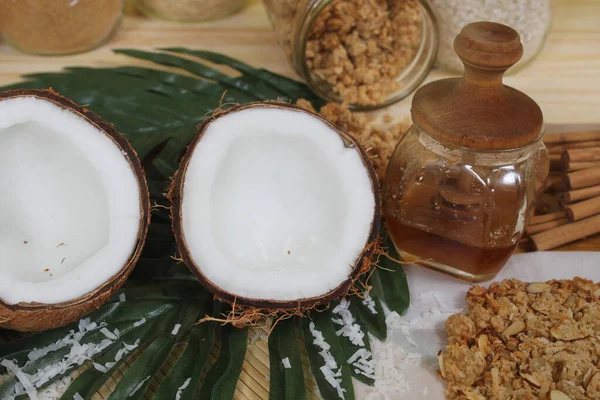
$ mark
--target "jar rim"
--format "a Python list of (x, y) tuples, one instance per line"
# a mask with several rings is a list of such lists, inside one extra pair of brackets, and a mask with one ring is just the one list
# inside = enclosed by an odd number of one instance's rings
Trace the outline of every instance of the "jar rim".
[[(436, 16), (427, 0), (417, 0), (421, 10), (422, 19), (421, 26), (421, 37), (419, 47), (412, 59), (403, 69), (401, 74), (395, 80), (401, 84), (400, 89), (392, 93), (381, 103), (373, 105), (347, 104), (350, 109), (356, 111), (369, 111), (389, 106), (405, 98), (416, 90), (424, 80), (433, 67), (436, 58), (439, 40), (439, 31)], [(343, 98), (325, 87), (324, 82), (315, 78), (309, 69), (305, 55), (309, 33), (317, 19), (328, 6), (337, 0), (308, 0), (303, 12), (293, 29), (293, 39), (292, 63), (296, 71), (306, 82), (317, 95), (329, 102), (344, 103)]]
[(543, 144), (543, 138), (545, 127), (543, 125), (540, 135), (533, 141), (521, 147), (506, 149), (490, 149), (488, 150), (476, 149), (454, 145), (450, 147), (427, 133), (424, 129), (414, 122), (409, 131), (416, 128), (416, 132), (419, 136), (419, 142), (431, 151), (448, 159), (455, 160), (463, 160), (467, 152), (470, 159), (470, 163), (474, 165), (485, 165), (496, 166), (525, 161)]

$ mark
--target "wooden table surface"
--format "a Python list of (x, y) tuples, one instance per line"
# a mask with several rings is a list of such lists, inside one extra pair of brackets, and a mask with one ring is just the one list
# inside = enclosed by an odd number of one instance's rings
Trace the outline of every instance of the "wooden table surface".
[[(143, 65), (144, 62), (111, 53), (111, 48), (156, 48), (172, 46), (182, 46), (214, 50), (290, 77), (297, 77), (276, 41), (265, 12), (259, 0), (249, 0), (248, 5), (238, 14), (223, 20), (209, 23), (183, 24), (149, 19), (142, 16), (129, 6), (122, 28), (107, 45), (88, 53), (63, 57), (39, 57), (22, 54), (0, 42), (0, 85), (12, 83), (19, 80), (21, 74), (45, 71), (56, 71), (68, 65), (91, 66)], [(506, 78), (504, 82), (527, 93), (541, 105), (546, 123), (600, 123), (600, 0), (555, 0), (553, 25), (544, 48), (537, 58), (524, 69)], [(565, 246), (561, 250), (600, 250), (600, 234)], [(407, 98), (385, 111), (400, 119), (407, 118), (411, 99)], [(440, 70), (433, 70), (426, 81), (437, 79), (448, 75)]]

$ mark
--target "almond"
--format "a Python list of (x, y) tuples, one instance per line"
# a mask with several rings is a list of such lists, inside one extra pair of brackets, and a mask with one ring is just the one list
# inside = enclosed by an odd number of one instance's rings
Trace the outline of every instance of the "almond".
[(551, 286), (549, 284), (540, 282), (533, 282), (535, 283), (530, 283), (527, 287), (527, 292), (530, 293), (534, 294), (546, 292), (551, 290)]
[(444, 366), (443, 355), (441, 351), (439, 351), (437, 356), (438, 360), (439, 367), (440, 369), (440, 373), (443, 379), (444, 378), (445, 380), (446, 376), (445, 370)]
[(465, 397), (469, 400), (486, 400), (486, 398), (485, 397), (475, 393), (464, 391), (466, 392), (463, 392)]
[(565, 341), (569, 341), (578, 340), (587, 336), (582, 332), (580, 328), (575, 325), (571, 324), (563, 324), (557, 327), (551, 328), (550, 332), (553, 337), (559, 340)]
[(525, 329), (526, 325), (523, 321), (519, 320), (515, 321), (501, 333), (505, 337), (510, 337), (515, 335), (521, 332)]
[(489, 339), (487, 335), (483, 334), (484, 335), (479, 336), (478, 341), (478, 346), (480, 350), (484, 355), (484, 356), (488, 354), (488, 347)]
[(600, 372), (596, 372), (590, 379), (586, 388), (586, 394), (590, 397), (596, 399), (600, 396)]
[(552, 400), (571, 400), (571, 398), (562, 392), (557, 390), (552, 390), (550, 393), (549, 399)]
[(583, 387), (586, 388), (587, 388), (591, 379), (594, 375), (595, 370), (593, 367), (589, 367), (585, 373), (584, 372), (583, 381)]
[(520, 376), (526, 381), (532, 385), (538, 388), (542, 387), (541, 386), (541, 384), (533, 375), (525, 373), (521, 373)]

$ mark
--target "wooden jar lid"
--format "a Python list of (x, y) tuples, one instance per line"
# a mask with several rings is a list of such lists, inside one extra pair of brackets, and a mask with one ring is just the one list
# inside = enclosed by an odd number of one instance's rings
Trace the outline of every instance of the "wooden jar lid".
[(519, 148), (534, 141), (541, 135), (543, 127), (543, 118), (541, 110), (535, 101), (523, 93), (502, 83), (503, 73), (518, 61), (524, 52), (518, 32), (509, 27), (501, 24), (489, 22), (476, 22), (465, 26), (455, 40), (454, 47), (456, 52), (465, 66), (464, 77), (439, 80), (425, 85), (416, 92), (412, 104), (411, 112), (413, 121), (422, 127), (425, 132), (445, 144), (482, 150), (498, 150)]

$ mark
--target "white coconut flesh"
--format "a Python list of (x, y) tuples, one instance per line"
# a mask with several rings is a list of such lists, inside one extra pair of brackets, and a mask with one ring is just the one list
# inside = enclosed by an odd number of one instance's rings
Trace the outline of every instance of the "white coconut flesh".
[(126, 157), (116, 143), (96, 127), (77, 114), (48, 101), (29, 96), (0, 101), (0, 297), (5, 303), (34, 302), (52, 304), (69, 301), (94, 291), (123, 268), (135, 248), (141, 217), (139, 184)]
[(357, 149), (345, 146), (339, 134), (323, 121), (309, 114), (291, 109), (256, 107), (226, 114), (210, 124), (194, 149), (184, 177), (181, 205), (182, 231), (191, 259), (204, 276), (220, 289), (238, 297), (287, 301), (317, 297), (329, 293), (349, 278), (368, 241), (375, 214), (375, 199), (371, 179)]

